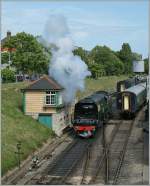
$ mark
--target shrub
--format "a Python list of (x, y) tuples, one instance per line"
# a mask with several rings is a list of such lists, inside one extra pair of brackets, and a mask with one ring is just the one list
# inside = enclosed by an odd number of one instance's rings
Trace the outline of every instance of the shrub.
[(15, 72), (7, 68), (5, 70), (4, 68), (1, 72), (2, 80), (2, 82), (7, 83), (16, 81), (15, 80)]

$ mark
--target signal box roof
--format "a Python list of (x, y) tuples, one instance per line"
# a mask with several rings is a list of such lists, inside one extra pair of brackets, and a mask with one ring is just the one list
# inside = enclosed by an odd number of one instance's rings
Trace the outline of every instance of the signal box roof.
[(43, 91), (50, 90), (59, 91), (63, 89), (65, 89), (55, 81), (52, 77), (45, 75), (44, 76), (30, 84), (29, 86), (24, 89), (21, 89), (22, 92), (33, 90), (33, 91), (40, 90), (45, 90)]

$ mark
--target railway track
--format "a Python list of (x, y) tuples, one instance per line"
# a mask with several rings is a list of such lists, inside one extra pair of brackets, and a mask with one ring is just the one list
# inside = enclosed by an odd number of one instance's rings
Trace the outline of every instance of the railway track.
[(129, 138), (130, 137), (133, 126), (134, 121), (130, 121), (128, 122), (123, 122), (116, 136), (116, 137), (111, 146), (111, 149), (109, 151), (109, 155), (111, 158), (110, 162), (109, 163), (107, 168), (109, 171), (107, 183), (115, 185), (116, 183), (117, 185), (117, 181), (119, 178), (120, 172), (123, 162), (126, 151), (127, 146)]
[(110, 141), (107, 145), (105, 142), (105, 138), (103, 144), (104, 150), (103, 148), (103, 153), (100, 158), (98, 163), (97, 166), (95, 173), (90, 182), (90, 184), (95, 184), (102, 183), (102, 182), (106, 184), (116, 184), (119, 177), (120, 172), (122, 165), (128, 142), (128, 140), (132, 130), (132, 128), (134, 121), (121, 121), (120, 123), (116, 125), (113, 131), (111, 136)]
[[(99, 158), (97, 160), (96, 167), (92, 170), (96, 170), (92, 173), (91, 178), (92, 179), (88, 182), (91, 184), (95, 184), (98, 180), (98, 183), (102, 183), (103, 181), (103, 183), (107, 182), (106, 179), (107, 176), (108, 178), (108, 171), (104, 172), (105, 166), (104, 168), (105, 164), (105, 161), (106, 163), (105, 159), (107, 156), (109, 149), (115, 138), (116, 134), (117, 134), (122, 122), (120, 120), (120, 122), (116, 124), (111, 134), (110, 138), (108, 142), (108, 144), (106, 144), (105, 134), (104, 130), (106, 129), (103, 129), (103, 134), (102, 138), (103, 136), (101, 147), (102, 150), (100, 156), (99, 154)], [(84, 180), (83, 178), (81, 184), (83, 184), (86, 182), (84, 181), (86, 177), (84, 174)], [(86, 166), (85, 166), (87, 170), (83, 172), (85, 172), (86, 173), (89, 168), (90, 170), (90, 167)], [(98, 177), (99, 175), (99, 179)]]
[(112, 138), (111, 136), (110, 140), (111, 141), (106, 144), (104, 139), (103, 147), (104, 147), (103, 153), (99, 159), (99, 163), (97, 165), (95, 173), (90, 182), (92, 184), (97, 184), (102, 183), (114, 185), (118, 184), (120, 179), (122, 179), (121, 176), (121, 171), (124, 164), (125, 155), (127, 150), (127, 148), (133, 127), (134, 125), (138, 123), (138, 118), (140, 118), (142, 114), (142, 110), (141, 110), (135, 119), (131, 121), (132, 120), (124, 120), (119, 123), (118, 126), (115, 127), (112, 133)]
[(48, 185), (65, 184), (65, 181), (67, 177), (73, 170), (77, 164), (84, 155), (85, 152), (86, 154), (86, 151), (91, 142), (90, 140), (76, 139), (66, 149), (50, 164), (48, 166), (44, 172), (40, 177), (34, 177), (31, 182), (33, 184)]
[(15, 184), (24, 185), (29, 183), (31, 181), (29, 180), (35, 179), (33, 178), (43, 170), (40, 169), (43, 169), (45, 162), (51, 161), (51, 158), (52, 160), (54, 155), (55, 157), (55, 152), (59, 146), (63, 145), (70, 143), (75, 136), (72, 130), (70, 131), (62, 136), (62, 137), (49, 144), (45, 147), (43, 148), (42, 152), (39, 152), (35, 155), (38, 155), (40, 163), (39, 164), (39, 168), (34, 170), (29, 171), (29, 169), (31, 165), (31, 159), (26, 165), (26, 167), (20, 170), (20, 173), (16, 173), (13, 177), (13, 175), (4, 183), (11, 184)]

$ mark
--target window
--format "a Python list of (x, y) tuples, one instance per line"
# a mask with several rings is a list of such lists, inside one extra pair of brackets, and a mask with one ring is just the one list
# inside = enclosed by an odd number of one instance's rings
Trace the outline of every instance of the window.
[(45, 99), (46, 105), (56, 105), (56, 92), (54, 91), (46, 91), (46, 101)]

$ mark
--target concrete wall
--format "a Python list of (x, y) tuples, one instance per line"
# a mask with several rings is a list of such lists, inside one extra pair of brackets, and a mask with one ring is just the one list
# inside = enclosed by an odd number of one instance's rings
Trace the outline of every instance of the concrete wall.
[(59, 137), (62, 133), (62, 130), (66, 128), (66, 127), (70, 125), (70, 121), (69, 114), (68, 110), (65, 108), (63, 109), (61, 109), (61, 111), (52, 115), (52, 128)]

